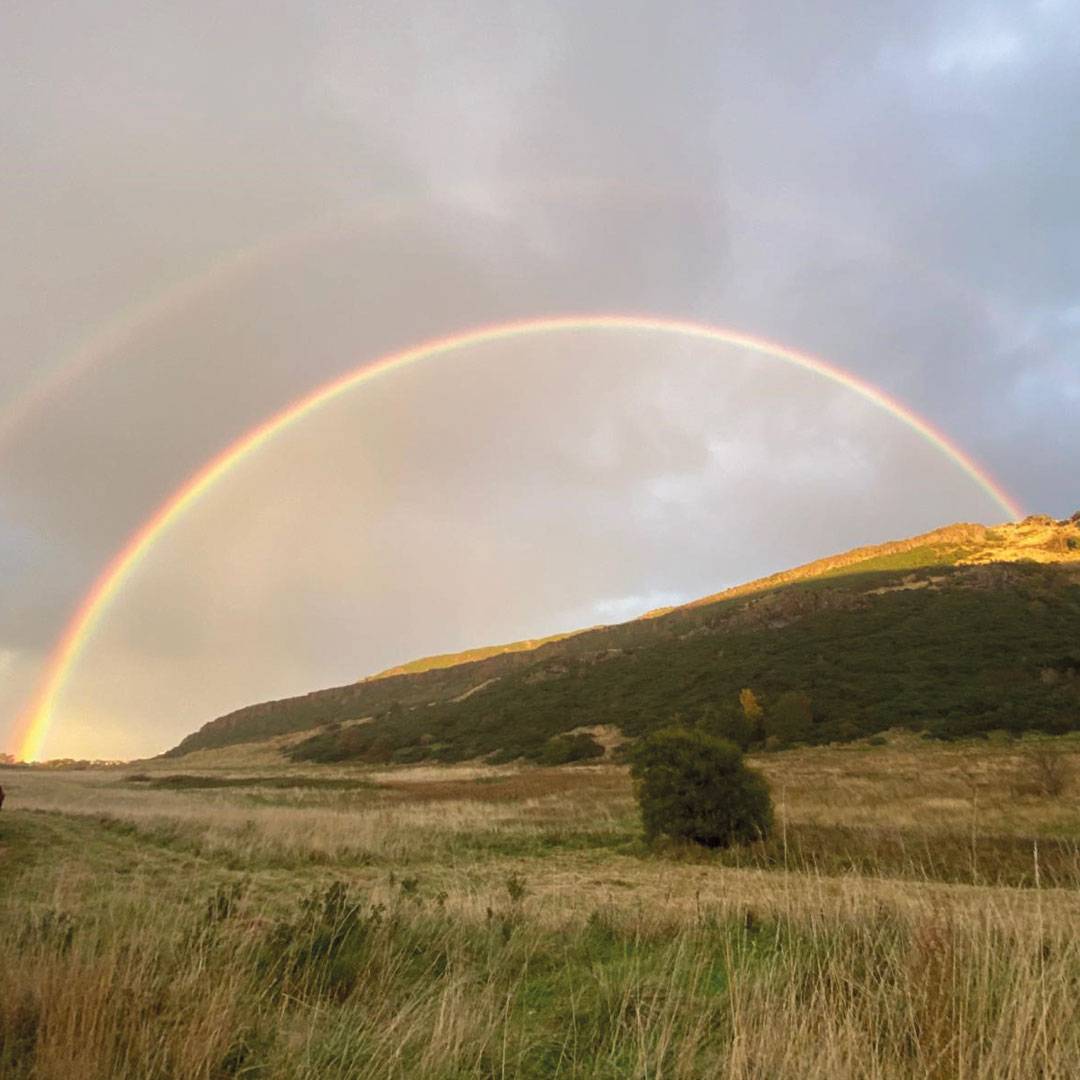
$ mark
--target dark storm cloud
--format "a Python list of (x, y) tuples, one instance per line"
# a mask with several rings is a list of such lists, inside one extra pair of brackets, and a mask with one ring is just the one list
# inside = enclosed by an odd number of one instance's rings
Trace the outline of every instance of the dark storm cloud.
[[(1075, 509), (1080, 395), (1079, 19), (1066, 3), (905, 5), (638, 4), (316, 5), (25, 5), (3, 15), (3, 127), (0, 410), (106, 320), (269, 239), (274, 253), (138, 327), (113, 354), (51, 398), (0, 457), (0, 707), (11, 717), (69, 610), (126, 536), (193, 470), (242, 431), (311, 387), (387, 350), (484, 322), (562, 311), (639, 310), (724, 323), (817, 353), (894, 392), (980, 457), (1029, 508), (1063, 515)], [(124, 730), (123, 672), (145, 661), (142, 696), (159, 692), (162, 730), (173, 734), (230, 704), (360, 674), (419, 651), (622, 615), (841, 547), (997, 510), (967, 481), (927, 465), (926, 450), (838, 392), (729, 355), (721, 382), (675, 345), (573, 341), (523, 345), (498, 368), (463, 357), (442, 374), (412, 374), (371, 398), (381, 404), (290, 443), (297, 460), (234, 489), (238, 504), (206, 512), (214, 540), (192, 536), (130, 596), (97, 656), (99, 697), (82, 702), (103, 730)], [(271, 609), (263, 635), (220, 661), (223, 642), (252, 637), (251, 611)], [(206, 690), (170, 713), (167, 702), (193, 669)], [(357, 491), (381, 493), (370, 507), (351, 505)]]

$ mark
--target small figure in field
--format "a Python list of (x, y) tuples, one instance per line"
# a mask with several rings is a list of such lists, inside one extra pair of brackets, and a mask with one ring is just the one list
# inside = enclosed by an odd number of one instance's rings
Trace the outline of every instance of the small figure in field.
[(0, 786), (0, 807), (1, 809), (4, 801), (4, 791), (2, 786)]

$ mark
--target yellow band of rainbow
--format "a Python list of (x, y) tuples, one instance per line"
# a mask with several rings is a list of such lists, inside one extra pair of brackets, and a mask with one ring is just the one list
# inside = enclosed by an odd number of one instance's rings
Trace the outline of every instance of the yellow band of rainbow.
[(730, 329), (689, 321), (645, 316), (600, 314), (536, 318), (480, 327), (431, 340), (368, 362), (293, 402), (233, 442), (180, 486), (126, 542), (97, 578), (72, 615), (50, 655), (38, 688), (15, 732), (15, 757), (25, 761), (38, 760), (51, 725), (54, 709), (68, 677), (107, 608), (136, 566), (167, 528), (242, 460), (260, 449), (279, 433), (300, 421), (331, 400), (380, 375), (425, 360), (439, 358), (483, 344), (537, 336), (605, 330), (678, 336), (684, 339), (733, 346), (790, 363), (846, 387), (912, 428), (966, 473), (1014, 520), (1023, 516), (1022, 510), (994, 479), (939, 430), (875, 386), (826, 361), (766, 339)]

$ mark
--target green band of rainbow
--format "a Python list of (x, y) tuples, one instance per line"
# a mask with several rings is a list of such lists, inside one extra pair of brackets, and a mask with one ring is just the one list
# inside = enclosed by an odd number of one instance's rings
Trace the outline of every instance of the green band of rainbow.
[(660, 334), (738, 347), (781, 360), (834, 381), (890, 413), (926, 439), (969, 476), (1014, 520), (1024, 513), (999, 484), (941, 432), (882, 390), (819, 358), (761, 338), (725, 328), (695, 322), (631, 315), (573, 315), (525, 320), (486, 326), (428, 341), (365, 364), (303, 396), (239, 438), (203, 466), (157, 509), (108, 563), (73, 614), (49, 657), (42, 680), (16, 732), (16, 758), (31, 762), (40, 756), (60, 693), (72, 669), (112, 600), (157, 539), (238, 463), (327, 402), (384, 373), (422, 361), (445, 356), (479, 345), (534, 336), (602, 330)]

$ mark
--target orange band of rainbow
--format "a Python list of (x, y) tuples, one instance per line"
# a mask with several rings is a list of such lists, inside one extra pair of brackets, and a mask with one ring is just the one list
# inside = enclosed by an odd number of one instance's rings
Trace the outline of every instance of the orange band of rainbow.
[(69, 620), (49, 658), (38, 689), (15, 732), (16, 759), (35, 761), (41, 754), (58, 698), (72, 669), (108, 607), (133, 570), (165, 530), (242, 460), (262, 447), (283, 430), (300, 421), (327, 402), (384, 373), (422, 361), (449, 355), (478, 345), (534, 336), (587, 331), (610, 330), (678, 336), (687, 339), (734, 346), (781, 360), (845, 386), (912, 428), (966, 473), (1014, 520), (1024, 513), (999, 484), (942, 433), (905, 406), (871, 384), (819, 358), (755, 336), (695, 322), (631, 315), (570, 315), (490, 325), (428, 341), (365, 364), (298, 399), (233, 442), (177, 489), (127, 541), (98, 577)]

